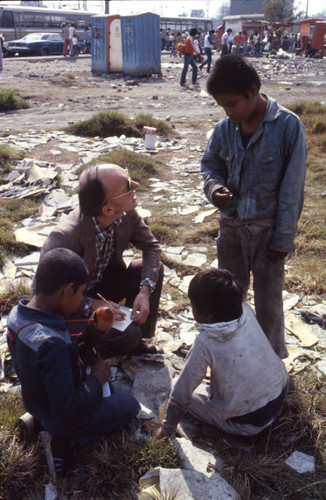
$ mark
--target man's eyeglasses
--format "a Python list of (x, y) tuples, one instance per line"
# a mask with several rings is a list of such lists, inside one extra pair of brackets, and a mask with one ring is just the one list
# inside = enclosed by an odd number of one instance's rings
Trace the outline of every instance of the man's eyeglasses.
[(127, 181), (127, 185), (128, 191), (119, 195), (114, 197), (107, 200), (106, 200), (104, 204), (106, 204), (112, 201), (129, 194), (133, 192), (134, 192), (132, 181), (130, 176), (129, 176)]

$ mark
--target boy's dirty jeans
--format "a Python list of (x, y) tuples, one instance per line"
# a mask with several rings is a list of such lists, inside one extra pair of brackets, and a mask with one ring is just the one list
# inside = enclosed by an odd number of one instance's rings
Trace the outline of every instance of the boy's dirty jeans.
[(130, 420), (136, 416), (140, 409), (140, 406), (136, 399), (129, 393), (116, 393), (108, 397), (104, 397), (95, 408), (87, 413), (73, 424), (69, 423), (63, 423), (54, 419), (50, 421), (42, 421), (42, 425), (50, 434), (64, 438), (69, 439), (73, 442), (78, 442), (83, 445), (92, 440), (100, 437), (109, 435), (121, 427), (127, 425)]
[(284, 339), (284, 319), (282, 293), (284, 278), (284, 260), (278, 261), (271, 261), (268, 256), (268, 246), (273, 231), (271, 227), (260, 226), (256, 224), (237, 224), (229, 219), (220, 219), (220, 234), (217, 240), (217, 248), (219, 268), (228, 269), (243, 288), (245, 300), (250, 281), (250, 270), (253, 275), (253, 285), (256, 316), (259, 323), (279, 358), (286, 358), (288, 354)]

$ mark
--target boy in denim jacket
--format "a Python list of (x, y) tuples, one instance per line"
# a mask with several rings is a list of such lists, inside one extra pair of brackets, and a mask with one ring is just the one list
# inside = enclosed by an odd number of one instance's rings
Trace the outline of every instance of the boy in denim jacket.
[(284, 339), (284, 320), (282, 294), (284, 279), (284, 260), (288, 253), (294, 250), (293, 242), (304, 200), (305, 162), (307, 151), (304, 128), (299, 118), (292, 112), (277, 104), (275, 100), (260, 92), (260, 79), (255, 69), (241, 55), (229, 55), (217, 60), (207, 84), (207, 90), (224, 110), (227, 116), (218, 122), (205, 150), (201, 165), (205, 193), (209, 201), (220, 209), (220, 231), (217, 243), (219, 267), (230, 270), (244, 290), (244, 299), (249, 286), (250, 270), (252, 273), (256, 315), (259, 323), (277, 354), (283, 359), (288, 355)]

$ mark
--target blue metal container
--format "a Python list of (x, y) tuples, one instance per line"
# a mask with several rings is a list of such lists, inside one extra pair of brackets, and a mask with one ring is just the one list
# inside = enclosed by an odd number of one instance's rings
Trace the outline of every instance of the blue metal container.
[(91, 35), (92, 67), (92, 71), (107, 72), (107, 20), (105, 16), (93, 16), (91, 19)]
[(121, 16), (121, 23), (122, 52), (123, 64), (123, 69), (124, 73), (130, 74), (135, 76), (144, 74), (161, 73), (160, 30), (160, 18), (158, 15), (149, 13), (132, 16)]

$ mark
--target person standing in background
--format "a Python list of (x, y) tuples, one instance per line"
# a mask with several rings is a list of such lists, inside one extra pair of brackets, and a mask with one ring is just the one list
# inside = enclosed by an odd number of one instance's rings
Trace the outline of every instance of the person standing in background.
[(215, 32), (214, 30), (210, 30), (208, 34), (206, 34), (204, 41), (204, 48), (207, 58), (204, 62), (203, 60), (202, 64), (199, 66), (201, 70), (207, 63), (207, 73), (211, 72), (210, 71), (212, 56), (212, 50), (214, 46), (213, 36)]
[(64, 40), (63, 54), (66, 58), (67, 50), (69, 54), (71, 47), (69, 41), (69, 23), (65, 23), (65, 22), (61, 24), (62, 32), (62, 33)]

